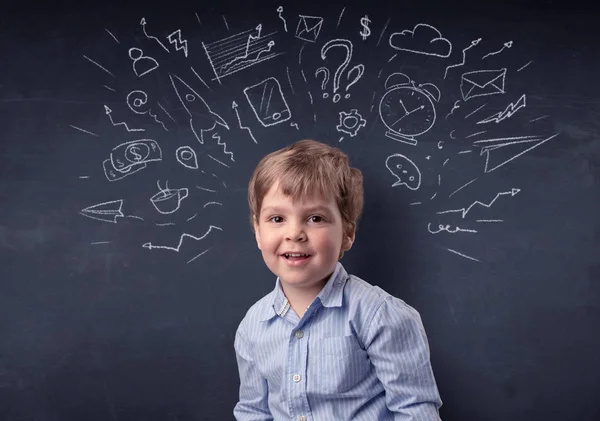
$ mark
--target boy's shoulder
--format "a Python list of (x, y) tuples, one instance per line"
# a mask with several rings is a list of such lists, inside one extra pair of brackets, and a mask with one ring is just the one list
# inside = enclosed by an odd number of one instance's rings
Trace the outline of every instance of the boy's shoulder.
[(267, 313), (268, 309), (272, 307), (275, 298), (276, 290), (272, 290), (253, 304), (247, 311), (245, 315), (240, 323), (239, 327), (242, 327), (243, 325), (255, 323), (264, 319)]
[(355, 275), (348, 275), (344, 291), (344, 301), (351, 307), (357, 307), (364, 310), (369, 309), (375, 311), (384, 305), (389, 305), (407, 314), (407, 316), (420, 317), (418, 311), (401, 299), (395, 296), (378, 286), (370, 283)]

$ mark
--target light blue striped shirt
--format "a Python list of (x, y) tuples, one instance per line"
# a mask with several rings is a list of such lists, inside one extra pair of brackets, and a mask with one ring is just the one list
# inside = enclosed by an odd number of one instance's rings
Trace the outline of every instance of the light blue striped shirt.
[(238, 327), (235, 339), (235, 348), (240, 377), (239, 401), (233, 410), (237, 421), (279, 420), (294, 421), (324, 421), (363, 420), (367, 421), (404, 420), (439, 421), (439, 408), (442, 404), (431, 367), (428, 341), (418, 312), (403, 301), (355, 276), (348, 275), (339, 261), (335, 271), (300, 320), (290, 307), (277, 279), (274, 290), (252, 306)]

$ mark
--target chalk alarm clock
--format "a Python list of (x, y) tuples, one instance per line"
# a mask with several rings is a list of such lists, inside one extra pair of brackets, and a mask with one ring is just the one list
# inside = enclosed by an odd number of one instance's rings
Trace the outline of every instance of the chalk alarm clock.
[(380, 116), (387, 129), (385, 136), (397, 141), (413, 145), (417, 144), (417, 137), (429, 131), (434, 125), (436, 117), (435, 103), (439, 102), (441, 95), (440, 91), (434, 84), (428, 83), (418, 85), (406, 75), (402, 73), (393, 73), (386, 79), (385, 86), (386, 92), (381, 99), (379, 108)]

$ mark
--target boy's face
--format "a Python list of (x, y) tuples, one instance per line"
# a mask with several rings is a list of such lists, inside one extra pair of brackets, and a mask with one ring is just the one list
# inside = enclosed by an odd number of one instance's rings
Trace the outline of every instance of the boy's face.
[(256, 240), (268, 268), (279, 277), (284, 287), (318, 291), (321, 289), (335, 268), (341, 251), (349, 251), (353, 241), (353, 234), (344, 233), (341, 214), (334, 198), (307, 197), (293, 202), (291, 197), (283, 195), (276, 183), (267, 193), (263, 200), (259, 218), (254, 221)]

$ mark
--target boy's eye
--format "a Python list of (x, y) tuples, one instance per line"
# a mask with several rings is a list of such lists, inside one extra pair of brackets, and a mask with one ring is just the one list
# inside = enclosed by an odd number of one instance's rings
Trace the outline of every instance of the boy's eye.
[(280, 216), (274, 216), (269, 218), (269, 221), (276, 223), (280, 223), (283, 222), (283, 218)]
[(323, 222), (324, 218), (318, 215), (314, 215), (310, 217), (309, 220), (314, 223), (318, 223)]

